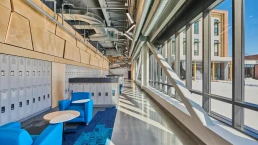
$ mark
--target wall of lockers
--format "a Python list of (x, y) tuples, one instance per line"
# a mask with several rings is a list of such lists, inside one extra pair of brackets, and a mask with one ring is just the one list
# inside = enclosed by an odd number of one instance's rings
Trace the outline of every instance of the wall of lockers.
[(69, 82), (69, 78), (82, 77), (106, 77), (107, 74), (108, 76), (108, 71), (101, 70), (92, 68), (88, 68), (79, 66), (70, 65), (66, 65), (65, 80), (65, 98), (68, 99), (70, 98)]
[(51, 62), (34, 59), (14, 56), (2, 54), (0, 54), (0, 68), (1, 72), (0, 77), (0, 107), (1, 111), (0, 116), (0, 125), (2, 125), (12, 121), (20, 120), (43, 110), (47, 108), (51, 107)]

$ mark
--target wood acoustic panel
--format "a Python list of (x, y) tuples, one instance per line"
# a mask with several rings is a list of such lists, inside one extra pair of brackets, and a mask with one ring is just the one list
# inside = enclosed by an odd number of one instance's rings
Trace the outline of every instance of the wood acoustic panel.
[(6, 43), (21, 47), (27, 49), (33, 50), (31, 36), (29, 21), (28, 19), (27, 19), (15, 12), (12, 12), (11, 17), (10, 25), (8, 31), (6, 39)]
[(79, 48), (75, 46), (76, 47), (73, 47), (74, 56), (73, 59), (74, 61), (81, 62), (80, 56), (81, 57), (80, 53), (80, 49)]
[(69, 41), (69, 42), (74, 44), (75, 46), (76, 44), (76, 39), (68, 33), (62, 28), (58, 26), (56, 28), (56, 35), (62, 38), (67, 41)]
[(44, 19), (43, 15), (39, 13), (28, 5), (25, 1), (21, 0), (14, 0), (12, 1), (13, 5), (13, 10), (23, 16), (29, 19), (30, 21), (30, 25), (36, 27), (43, 29), (45, 29), (46, 25), (45, 27)]
[(33, 41), (34, 51), (43, 52), (45, 53), (48, 46), (47, 47), (46, 41), (48, 44), (47, 40), (49, 39), (48, 36), (48, 31), (46, 31), (43, 29), (37, 28), (39, 27), (31, 26), (32, 39)]
[(11, 0), (0, 0), (0, 5), (1, 5), (9, 9), (9, 10), (13, 9), (11, 7)]
[(81, 49), (80, 50), (81, 58), (81, 62), (87, 64), (89, 64), (90, 54)]
[(87, 51), (87, 46), (78, 40), (77, 41), (77, 47), (85, 51)]
[(57, 36), (50, 32), (48, 32), (49, 39), (48, 39), (49, 41), (48, 50), (47, 54), (48, 53), (55, 56), (59, 57), (63, 57), (64, 48), (65, 42), (66, 41), (61, 38)]
[(11, 12), (11, 10), (1, 5), (0, 6), (1, 11), (0, 16), (0, 42), (2, 42), (2, 44), (5, 40), (7, 31), (10, 18)]
[[(54, 34), (55, 34), (56, 28), (56, 24), (50, 20), (45, 16), (44, 15), (44, 19), (45, 25), (47, 30)], [(42, 9), (46, 12), (51, 16), (54, 17), (54, 12), (48, 7), (44, 4), (42, 4)]]
[(76, 31), (75, 32), (76, 36), (80, 38), (80, 40), (84, 41), (84, 37)]

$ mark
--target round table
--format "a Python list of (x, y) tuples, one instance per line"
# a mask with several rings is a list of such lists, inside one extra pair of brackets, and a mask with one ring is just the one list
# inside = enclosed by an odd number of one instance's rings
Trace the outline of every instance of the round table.
[(90, 99), (81, 99), (83, 100), (77, 100), (71, 102), (73, 103), (85, 103), (90, 101)]
[(80, 114), (80, 112), (76, 111), (66, 110), (68, 111), (58, 111), (47, 114), (43, 117), (43, 119), (49, 121), (50, 124), (54, 124), (59, 123), (66, 122), (73, 119), (78, 117)]

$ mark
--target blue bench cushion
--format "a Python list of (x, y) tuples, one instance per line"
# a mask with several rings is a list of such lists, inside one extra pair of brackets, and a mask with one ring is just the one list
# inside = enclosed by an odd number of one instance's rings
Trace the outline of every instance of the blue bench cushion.
[(32, 145), (33, 142), (32, 138), (26, 130), (14, 128), (1, 128), (0, 131), (0, 142), (1, 140), (0, 144), (3, 145)]
[(84, 118), (85, 114), (84, 115), (85, 109), (85, 107), (83, 106), (70, 106), (65, 110), (73, 110), (81, 112), (80, 113), (79, 119), (80, 118)]

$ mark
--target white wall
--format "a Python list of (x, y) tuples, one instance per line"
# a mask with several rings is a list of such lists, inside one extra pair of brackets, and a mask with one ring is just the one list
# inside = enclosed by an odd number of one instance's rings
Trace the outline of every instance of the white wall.
[(120, 74), (124, 74), (124, 78), (128, 78), (128, 71), (130, 71), (130, 68), (117, 68), (115, 69), (109, 69), (109, 70), (112, 74), (116, 74), (116, 75)]

